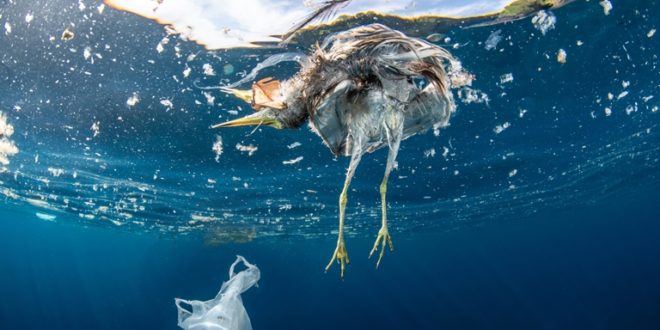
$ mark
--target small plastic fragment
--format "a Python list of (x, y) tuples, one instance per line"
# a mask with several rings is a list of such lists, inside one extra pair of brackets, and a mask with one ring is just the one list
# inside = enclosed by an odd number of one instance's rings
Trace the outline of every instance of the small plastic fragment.
[[(251, 264), (242, 256), (237, 256), (237, 258), (231, 266), (229, 270), (229, 280), (223, 283), (220, 291), (215, 298), (207, 301), (186, 300), (175, 298), (175, 302), (178, 312), (178, 326), (186, 330), (252, 330), (251, 322), (242, 302), (241, 294), (257, 284), (260, 278), (260, 271), (255, 265)], [(234, 273), (235, 266), (242, 262), (246, 269), (238, 273)], [(190, 309), (185, 308), (181, 305), (188, 305)]]
[(214, 152), (215, 156), (215, 161), (218, 162), (219, 162), (220, 156), (222, 155), (223, 151), (223, 145), (222, 138), (218, 135), (216, 135), (216, 139), (213, 145), (212, 146), (212, 151)]
[(67, 28), (63, 31), (63, 32), (61, 36), (61, 40), (65, 41), (69, 41), (73, 39), (75, 36), (74, 32), (73, 32)]
[(603, 7), (603, 10), (605, 15), (609, 15), (609, 14), (613, 7), (610, 1), (608, 0), (602, 0), (598, 3)]
[(140, 100), (139, 96), (137, 92), (134, 92), (131, 97), (128, 98), (126, 102), (127, 106), (130, 108), (134, 107)]
[(36, 212), (36, 214), (37, 218), (38, 218), (45, 221), (51, 221), (49, 222), (55, 221), (56, 217), (57, 216), (45, 213)]
[(224, 75), (229, 75), (233, 73), (234, 73), (235, 70), (233, 65), (231, 64), (225, 64), (223, 67), (223, 71)]
[(203, 71), (204, 75), (209, 76), (215, 76), (216, 74), (214, 68), (209, 63), (205, 63), (204, 65), (203, 63)]
[(490, 34), (485, 43), (485, 49), (487, 50), (491, 50), (496, 49), (497, 45), (501, 41), (503, 37), (501, 35), (502, 30), (496, 30)]
[(566, 63), (567, 55), (566, 51), (564, 49), (560, 49), (557, 54), (557, 62), (561, 64), (565, 64)]
[(446, 37), (446, 36), (440, 33), (434, 33), (427, 36), (426, 39), (427, 40), (431, 42), (435, 43), (439, 42)]
[(532, 24), (537, 30), (541, 31), (542, 35), (545, 35), (547, 31), (555, 28), (556, 20), (556, 16), (552, 12), (548, 11), (540, 10), (532, 19)]
[(301, 156), (298, 157), (290, 160), (286, 160), (282, 162), (285, 165), (292, 165), (298, 163), (303, 160), (303, 157)]
[(514, 78), (512, 73), (506, 73), (508, 74), (501, 75), (500, 78), (500, 84), (504, 84), (512, 82)]
[(235, 147), (236, 147), (236, 149), (242, 152), (247, 152), (248, 154), (248, 156), (252, 156), (258, 149), (259, 148), (253, 145), (244, 145), (240, 143), (237, 143)]
[(508, 122), (506, 122), (500, 125), (498, 125), (492, 130), (496, 133), (494, 134), (499, 134), (503, 132), (503, 131), (507, 129), (512, 125)]
[(19, 150), (14, 142), (10, 139), (14, 132), (14, 128), (8, 121), (6, 115), (2, 112), (0, 112), (0, 173), (2, 173), (3, 165), (8, 165), (11, 157), (17, 154)]

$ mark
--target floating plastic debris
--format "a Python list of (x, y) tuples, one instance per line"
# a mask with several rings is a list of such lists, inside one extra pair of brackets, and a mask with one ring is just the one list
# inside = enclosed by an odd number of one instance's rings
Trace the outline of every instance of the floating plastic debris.
[(160, 104), (164, 106), (169, 110), (171, 110), (173, 108), (173, 104), (171, 100), (167, 99), (162, 99), (160, 102)]
[(34, 17), (34, 15), (30, 13), (26, 14), (25, 18), (25, 22), (28, 24), (29, 24), (33, 21)]
[(501, 125), (497, 125), (494, 129), (493, 131), (497, 134), (499, 134), (511, 126), (512, 125), (508, 122), (506, 122)]
[(213, 145), (212, 148), (213, 153), (214, 151), (215, 157), (215, 161), (218, 162), (219, 162), (220, 156), (222, 155), (223, 151), (223, 144), (221, 136), (217, 135), (216, 136), (216, 140)]
[(557, 54), (557, 62), (561, 64), (565, 64), (567, 59), (567, 54), (565, 50), (560, 48)]
[(35, 214), (37, 218), (38, 218), (45, 221), (51, 221), (49, 222), (55, 221), (56, 217), (57, 216), (49, 214), (37, 212)]
[(239, 143), (236, 144), (236, 149), (242, 152), (247, 152), (248, 154), (248, 156), (252, 156), (258, 149), (258, 147), (251, 145), (243, 145)]
[[(228, 330), (252, 330), (251, 322), (242, 302), (241, 294), (257, 284), (260, 278), (260, 271), (255, 265), (251, 264), (242, 256), (237, 256), (236, 260), (231, 266), (229, 272), (229, 280), (223, 283), (220, 291), (215, 298), (207, 301), (186, 300), (175, 298), (175, 302), (178, 313), (178, 326), (187, 330), (219, 329)], [(235, 266), (242, 262), (246, 269), (238, 273), (234, 273)], [(188, 305), (190, 309), (185, 308), (183, 305)]]
[(429, 149), (424, 151), (424, 157), (427, 158), (431, 158), (435, 157), (436, 153), (436, 150), (433, 148)]
[(443, 151), (442, 155), (444, 158), (448, 158), (447, 157), (449, 154), (449, 150), (450, 152), (449, 148), (445, 147), (443, 147)]
[(656, 29), (652, 29), (647, 33), (647, 37), (650, 38), (652, 38), (655, 34), (656, 33)]
[(68, 29), (70, 28), (66, 28), (63, 32), (61, 36), (61, 40), (65, 41), (69, 41), (75, 38), (75, 33), (70, 30)]
[(12, 125), (8, 123), (8, 121), (6, 115), (2, 112), (0, 112), (0, 138), (7, 138), (11, 137), (14, 133), (14, 129)]
[(233, 73), (234, 73), (234, 66), (230, 64), (227, 64), (223, 66), (223, 71), (224, 75), (229, 75)]
[(445, 38), (446, 36), (440, 33), (434, 33), (427, 36), (426, 39), (427, 40), (431, 42), (435, 43), (439, 42)]
[(58, 168), (49, 167), (47, 170), (51, 175), (51, 176), (55, 177), (59, 177), (60, 176), (64, 173), (64, 169)]
[(464, 86), (471, 86), (472, 82), (475, 78), (475, 76), (463, 70), (464, 71), (454, 72), (450, 72), (450, 79), (452, 88), (458, 88)]
[(503, 31), (499, 30), (496, 30), (490, 34), (485, 43), (485, 49), (487, 50), (491, 50), (496, 49), (496, 48), (498, 44), (502, 39), (501, 32)]
[(532, 24), (537, 30), (541, 31), (542, 35), (545, 35), (547, 31), (555, 28), (556, 21), (556, 17), (552, 12), (541, 10), (532, 18)]
[(134, 107), (140, 100), (139, 96), (137, 92), (134, 92), (131, 97), (128, 98), (126, 102), (127, 106), (130, 108)]
[(513, 81), (514, 80), (513, 75), (512, 73), (508, 73), (501, 76), (500, 77), (500, 83), (503, 84), (509, 83)]
[(299, 156), (299, 157), (290, 160), (286, 160), (282, 162), (285, 165), (292, 165), (298, 163), (303, 160), (303, 156)]
[(622, 92), (617, 96), (617, 100), (619, 100), (627, 96), (629, 93), (628, 91), (624, 91)]
[(85, 60), (89, 60), (90, 58), (92, 59), (91, 61), (93, 64), (93, 59), (91, 51), (92, 50), (91, 47), (88, 46), (84, 48), (83, 52), (83, 56)]
[(609, 15), (611, 10), (614, 8), (609, 0), (602, 0), (598, 3), (603, 7), (603, 11), (605, 15)]
[(12, 27), (10, 23), (9, 22), (5, 22), (4, 26), (5, 30), (5, 34), (8, 35), (12, 33)]
[(612, 112), (612, 109), (608, 107), (607, 106), (604, 110), (605, 115), (607, 116), (611, 116)]
[(7, 118), (3, 112), (0, 112), (0, 165), (5, 165), (5, 166), (9, 164), (9, 158), (17, 154), (19, 151), (14, 142), (10, 139), (14, 132), (14, 128), (9, 122), (8, 124)]
[(293, 142), (293, 143), (288, 145), (287, 148), (289, 149), (293, 149), (298, 147), (302, 145), (300, 142)]
[(488, 105), (490, 100), (487, 94), (479, 90), (468, 87), (464, 87), (459, 89), (457, 94), (459, 98), (462, 102), (466, 104), (475, 103), (479, 104), (484, 103)]
[(211, 65), (212, 64), (206, 63), (204, 64), (203, 65), (203, 71), (204, 75), (210, 76), (214, 76), (216, 75), (215, 71)]
[(156, 50), (159, 54), (163, 52), (164, 50), (164, 46), (168, 44), (169, 42), (169, 38), (167, 37), (165, 37), (157, 44), (156, 49)]
[(207, 103), (207, 105), (212, 106), (214, 105), (215, 98), (211, 93), (207, 92), (203, 92), (204, 97), (205, 96)]
[(100, 133), (101, 135), (101, 123), (100, 121), (96, 121), (92, 123), (92, 127), (89, 128), (94, 134), (95, 135), (91, 137), (97, 137)]

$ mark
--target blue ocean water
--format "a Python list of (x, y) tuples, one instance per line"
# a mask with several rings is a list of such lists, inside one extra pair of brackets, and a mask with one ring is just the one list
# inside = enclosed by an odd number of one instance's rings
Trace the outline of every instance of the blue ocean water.
[[(453, 40), (447, 46), (477, 78), (472, 87), (488, 95), (489, 104), (458, 101), (458, 111), (448, 128), (404, 140), (388, 194), (389, 214), (396, 252), (387, 253), (379, 270), (367, 256), (380, 223), (378, 187), (387, 155), (382, 151), (364, 157), (349, 194), (347, 246), (352, 263), (343, 282), (336, 268), (322, 272), (335, 246), (337, 201), (348, 159), (334, 158), (310, 130), (209, 130), (208, 125), (247, 114), (250, 107), (216, 92), (207, 96), (193, 86), (194, 79), (208, 85), (234, 81), (262, 59), (281, 50), (210, 51), (172, 37), (162, 53), (155, 50), (165, 35), (161, 26), (129, 14), (107, 9), (100, 15), (91, 1), (83, 12), (76, 1), (0, 1), (0, 26), (6, 29), (0, 40), (0, 108), (16, 131), (11, 138), (20, 150), (0, 172), (0, 329), (177, 329), (174, 297), (208, 300), (216, 294), (236, 253), (261, 267), (262, 281), (242, 297), (255, 329), (484, 329), (517, 328), (660, 329), (660, 167), (658, 73), (657, 1), (614, 1), (609, 16), (596, 1), (577, 1), (553, 12), (558, 23), (544, 35), (527, 19), (496, 26), (443, 32)], [(484, 49), (484, 43), (498, 29), (504, 38), (493, 51)], [(267, 72), (281, 78), (290, 76), (296, 68), (284, 65)], [(225, 150), (217, 160), (211, 146), (220, 135)], [(59, 40), (65, 26), (77, 32), (70, 42)], [(218, 71), (216, 77), (203, 76), (202, 68), (208, 62)], [(555, 56), (563, 48), (568, 62), (559, 65)], [(257, 147), (253, 155), (239, 150), (237, 145)], [(29, 25), (24, 18), (28, 12), (35, 16)], [(303, 156), (296, 165), (282, 163)], [(126, 105), (134, 94), (140, 102)], [(181, 73), (191, 67), (188, 79)]]

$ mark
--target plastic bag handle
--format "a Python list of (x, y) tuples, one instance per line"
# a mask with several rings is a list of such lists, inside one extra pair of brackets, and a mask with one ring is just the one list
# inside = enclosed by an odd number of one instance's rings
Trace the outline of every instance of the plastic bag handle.
[(249, 263), (243, 256), (237, 255), (237, 259), (233, 262), (229, 270), (229, 277), (230, 279), (237, 275), (234, 271), (236, 265), (241, 262), (248, 268), (253, 268), (256, 266), (254, 265)]

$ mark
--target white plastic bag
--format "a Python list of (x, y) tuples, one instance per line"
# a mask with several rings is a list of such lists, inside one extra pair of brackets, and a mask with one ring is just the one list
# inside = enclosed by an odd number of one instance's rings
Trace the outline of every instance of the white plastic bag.
[[(236, 260), (231, 266), (229, 270), (229, 280), (223, 283), (219, 293), (214, 299), (206, 301), (186, 300), (175, 298), (175, 303), (178, 310), (178, 325), (182, 328), (188, 330), (205, 330), (209, 329), (220, 330), (252, 330), (249, 317), (242, 303), (241, 294), (256, 284), (260, 278), (260, 271), (255, 265), (251, 264), (242, 256), (237, 256)], [(240, 261), (245, 265), (246, 269), (238, 273), (234, 273), (234, 268)], [(191, 311), (181, 306), (183, 304), (190, 305)]]

